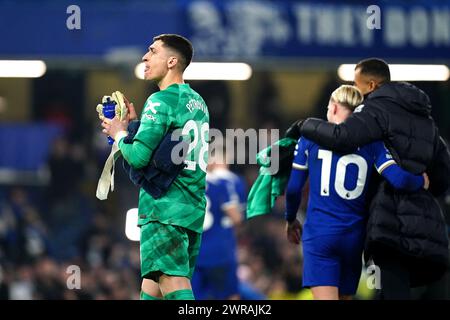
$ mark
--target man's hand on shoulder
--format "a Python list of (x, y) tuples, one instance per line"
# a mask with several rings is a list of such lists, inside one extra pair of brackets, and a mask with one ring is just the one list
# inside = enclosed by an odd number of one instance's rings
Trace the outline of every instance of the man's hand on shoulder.
[(297, 120), (293, 123), (291, 125), (286, 131), (284, 136), (287, 138), (291, 138), (297, 140), (301, 137), (301, 128), (305, 120), (303, 119), (299, 119), (301, 120)]

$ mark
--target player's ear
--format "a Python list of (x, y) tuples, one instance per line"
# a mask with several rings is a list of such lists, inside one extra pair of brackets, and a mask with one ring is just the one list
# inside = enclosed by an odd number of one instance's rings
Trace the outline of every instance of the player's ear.
[(368, 83), (369, 90), (371, 90), (368, 92), (371, 92), (375, 90), (375, 88), (376, 90), (378, 86), (378, 82), (374, 80), (370, 80)]
[(333, 103), (332, 106), (332, 114), (335, 115), (337, 114), (338, 109), (338, 105), (337, 103)]
[(178, 62), (178, 58), (175, 56), (170, 56), (167, 63), (169, 69), (170, 69), (174, 68), (177, 64)]

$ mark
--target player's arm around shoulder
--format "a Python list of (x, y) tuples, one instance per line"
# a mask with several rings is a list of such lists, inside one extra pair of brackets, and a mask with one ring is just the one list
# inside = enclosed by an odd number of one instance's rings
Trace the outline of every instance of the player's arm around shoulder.
[(321, 119), (309, 118), (302, 123), (301, 131), (301, 135), (310, 139), (316, 143), (328, 149), (343, 153), (349, 153), (354, 152), (357, 148), (365, 145), (373, 141), (382, 139), (385, 125), (385, 118), (382, 113), (378, 109), (362, 104), (356, 108), (354, 112), (343, 122), (339, 124), (332, 123)]
[(379, 174), (383, 176), (394, 188), (407, 191), (416, 191), (423, 187), (423, 188), (428, 189), (428, 177), (424, 175), (415, 175), (403, 169), (396, 163), (387, 147), (386, 147), (382, 141), (377, 141), (369, 145), (372, 151), (375, 161), (374, 165)]

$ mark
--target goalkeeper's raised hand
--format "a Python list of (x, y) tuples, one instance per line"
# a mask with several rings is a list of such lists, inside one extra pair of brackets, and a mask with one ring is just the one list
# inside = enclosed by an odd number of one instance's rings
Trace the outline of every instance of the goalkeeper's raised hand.
[(120, 140), (121, 137), (126, 137), (128, 134), (127, 130), (128, 124), (129, 123), (128, 119), (123, 120), (121, 121), (117, 116), (112, 119), (104, 118), (102, 124), (101, 124), (103, 128), (102, 132), (111, 137), (116, 141)]

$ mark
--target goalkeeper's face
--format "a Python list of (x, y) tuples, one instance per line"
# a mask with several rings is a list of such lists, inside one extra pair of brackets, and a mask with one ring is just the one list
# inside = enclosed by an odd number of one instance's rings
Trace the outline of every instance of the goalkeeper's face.
[(168, 63), (169, 59), (171, 58), (169, 50), (163, 46), (163, 42), (161, 40), (157, 40), (149, 46), (148, 51), (143, 57), (142, 60), (145, 64), (144, 77), (147, 80), (153, 80), (158, 81), (164, 78), (169, 70)]

